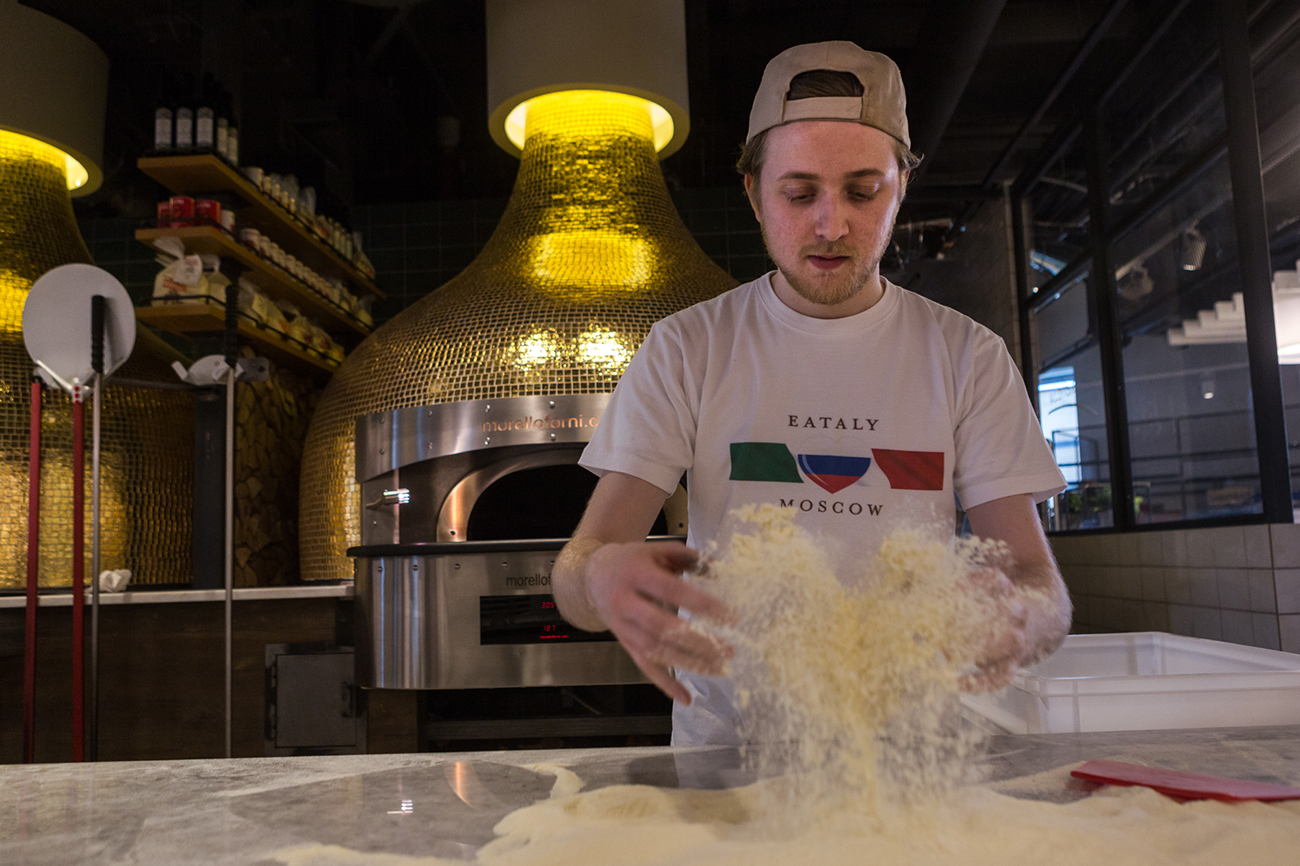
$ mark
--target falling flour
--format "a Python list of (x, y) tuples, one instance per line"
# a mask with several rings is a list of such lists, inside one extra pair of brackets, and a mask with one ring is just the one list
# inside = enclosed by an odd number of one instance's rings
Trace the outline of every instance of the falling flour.
[[(735, 626), (693, 625), (734, 645), (732, 671), (754, 759), (783, 773), (745, 787), (716, 791), (620, 785), (583, 792), (580, 778), (560, 767), (537, 766), (557, 779), (550, 798), (508, 814), (495, 828), (497, 837), (476, 855), (479, 866), (680, 866), (706, 864), (761, 866), (922, 863), (937, 866), (1098, 866), (1191, 866), (1243, 862), (1257, 866), (1294, 865), (1300, 836), (1300, 803), (1179, 803), (1145, 788), (1102, 788), (1072, 802), (1050, 802), (1052, 790), (1067, 788), (1068, 768), (992, 785), (964, 784), (976, 744), (958, 723), (953, 695), (981, 652), (996, 605), (983, 593), (966, 591), (978, 572), (1003, 554), (989, 542), (944, 540), (913, 529), (894, 532), (872, 558), (847, 565), (823, 542), (794, 525), (790, 511), (762, 505), (737, 511), (727, 541), (714, 550), (701, 583), (737, 611)], [(276, 852), (287, 866), (441, 866), (454, 861), (359, 852), (336, 846), (308, 845)]]
[(759, 763), (767, 762), (797, 781), (794, 806), (821, 809), (832, 803), (926, 798), (948, 790), (963, 779), (975, 734), (961, 729), (956, 698), (961, 677), (975, 669), (998, 613), (990, 594), (972, 589), (974, 575), (1004, 553), (999, 544), (913, 528), (888, 534), (878, 551), (856, 562), (833, 545), (796, 525), (792, 509), (764, 505), (743, 507), (730, 514), (724, 543), (710, 550), (703, 585), (736, 611), (736, 625), (726, 628), (699, 621), (694, 626), (731, 644), (737, 653), (729, 668), (744, 721), (743, 740), (761, 746), (748, 752)]

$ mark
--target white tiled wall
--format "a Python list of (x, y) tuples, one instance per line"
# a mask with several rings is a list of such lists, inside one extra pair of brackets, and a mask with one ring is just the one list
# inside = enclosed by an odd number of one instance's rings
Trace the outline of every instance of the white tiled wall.
[(1074, 631), (1164, 631), (1300, 653), (1300, 523), (1115, 534), (1053, 537), (1051, 542), (1075, 605)]

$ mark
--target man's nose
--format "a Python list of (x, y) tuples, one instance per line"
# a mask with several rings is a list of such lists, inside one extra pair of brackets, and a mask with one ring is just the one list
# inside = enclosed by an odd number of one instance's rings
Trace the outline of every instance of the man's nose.
[(849, 231), (848, 210), (846, 204), (836, 196), (826, 196), (821, 200), (820, 205), (816, 214), (815, 229), (818, 238), (829, 241), (835, 241), (845, 236)]

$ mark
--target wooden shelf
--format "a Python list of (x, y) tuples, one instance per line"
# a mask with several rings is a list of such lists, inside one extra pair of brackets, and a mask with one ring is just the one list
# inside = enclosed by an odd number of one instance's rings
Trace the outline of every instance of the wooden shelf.
[(370, 334), (370, 329), (319, 293), (274, 263), (267, 260), (223, 230), (214, 226), (196, 226), (180, 228), (138, 229), (135, 234), (136, 239), (152, 246), (155, 240), (166, 237), (178, 238), (184, 243), (187, 253), (210, 254), (234, 259), (253, 272), (253, 280), (271, 297), (292, 302), (302, 313), (311, 317), (329, 333), (350, 332), (363, 336)]
[(326, 277), (333, 276), (345, 279), (378, 298), (385, 298), (384, 294), (373, 281), (317, 236), (312, 230), (254, 185), (239, 171), (214, 154), (144, 157), (137, 162), (139, 169), (174, 192), (180, 194), (226, 191), (237, 194), (246, 204), (237, 211), (237, 227), (253, 227), (269, 237), (290, 253)]
[[(217, 302), (178, 301), (161, 303), (136, 308), (137, 319), (159, 329), (183, 336), (205, 332), (222, 331), (225, 327), (225, 306)], [(294, 369), (316, 375), (332, 374), (338, 364), (311, 353), (287, 340), (278, 332), (241, 317), (236, 321), (240, 337), (271, 359)]]

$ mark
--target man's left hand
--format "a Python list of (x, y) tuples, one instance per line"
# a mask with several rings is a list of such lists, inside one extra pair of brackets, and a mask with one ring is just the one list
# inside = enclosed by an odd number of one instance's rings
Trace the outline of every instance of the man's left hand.
[(986, 568), (973, 574), (969, 588), (991, 597), (995, 610), (988, 623), (989, 634), (975, 672), (964, 679), (961, 687), (967, 691), (993, 691), (1008, 685), (1017, 670), (1048, 656), (1060, 646), (1071, 624), (1071, 607), (1069, 595), (1053, 557), (1030, 494), (1002, 498), (970, 508), (967, 513), (974, 535), (1001, 542), (1007, 551), (1000, 568)]
[(1024, 659), (1029, 647), (1026, 630), (1029, 622), (1029, 609), (1014, 583), (1000, 570), (990, 568), (978, 571), (971, 575), (968, 589), (983, 596), (985, 602), (991, 601), (994, 611), (989, 623), (988, 636), (977, 663), (978, 671), (964, 676), (960, 684), (961, 690), (973, 693), (995, 691), (1008, 685)]

